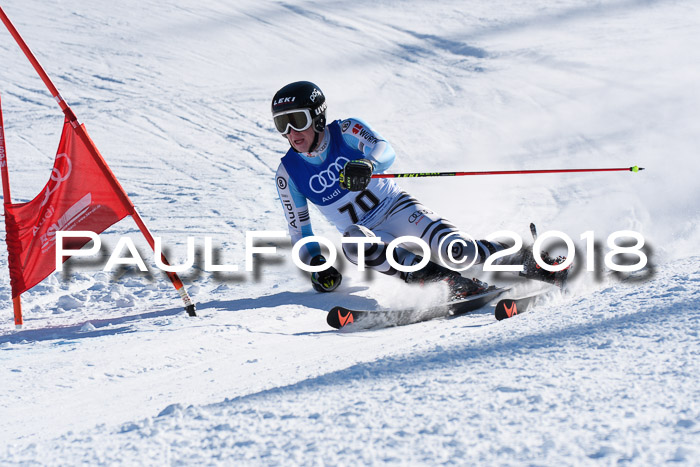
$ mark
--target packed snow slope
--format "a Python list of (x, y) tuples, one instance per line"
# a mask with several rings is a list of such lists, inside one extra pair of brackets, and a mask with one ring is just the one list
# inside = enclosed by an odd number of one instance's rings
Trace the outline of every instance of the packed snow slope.
[[(104, 233), (101, 257), (71, 260), (67, 273), (55, 274), (23, 296), (25, 329), (14, 330), (6, 249), (0, 255), (0, 399), (0, 464), (21, 464), (396, 464), (700, 465), (700, 272), (699, 185), (700, 4), (693, 0), (547, 1), (311, 1), (125, 0), (118, 2), (6, 0), (1, 4), (88, 131), (152, 231), (163, 239), (173, 263), (185, 261), (187, 237), (195, 237), (200, 256), (205, 237), (212, 237), (221, 263), (238, 265), (242, 272), (214, 274), (195, 267), (181, 275), (198, 306), (198, 318), (189, 318), (131, 219), (124, 220)], [(306, 275), (292, 265), (289, 241), (275, 241), (278, 253), (263, 255), (253, 272), (245, 272), (245, 232), (287, 229), (272, 177), (287, 144), (275, 131), (269, 115), (270, 98), (279, 87), (296, 80), (315, 81), (327, 96), (330, 119), (360, 117), (389, 139), (397, 153), (394, 172), (646, 166), (642, 173), (467, 177), (404, 180), (401, 187), (475, 237), (510, 229), (529, 241), (528, 224), (568, 234), (577, 245), (576, 268), (568, 296), (550, 298), (533, 311), (498, 324), (488, 307), (460, 318), (365, 332), (336, 332), (325, 324), (325, 310), (335, 304), (379, 309), (425, 301), (428, 294), (387, 278), (358, 272), (343, 263), (344, 283), (335, 294), (314, 294)], [(0, 84), (13, 202), (32, 200), (48, 180), (64, 116), (10, 35), (0, 30)], [(632, 274), (613, 273), (603, 265), (608, 236), (623, 229), (643, 235), (648, 266)], [(152, 269), (146, 274), (128, 266), (112, 273), (101, 271), (117, 238), (132, 237)], [(312, 209), (314, 230), (339, 245), (340, 234)], [(587, 249), (580, 235), (591, 231), (597, 245), (594, 271), (586, 271)]]

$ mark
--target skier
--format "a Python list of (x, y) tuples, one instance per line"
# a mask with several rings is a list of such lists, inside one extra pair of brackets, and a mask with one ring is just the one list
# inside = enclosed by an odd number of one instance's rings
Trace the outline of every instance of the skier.
[[(307, 80), (284, 85), (274, 96), (271, 107), (275, 127), (287, 140), (291, 147), (282, 159), (276, 174), (276, 183), (293, 244), (305, 237), (313, 235), (308, 207), (309, 201), (316, 205), (325, 217), (346, 237), (378, 237), (382, 242), (374, 244), (343, 243), (343, 252), (350, 262), (358, 264), (358, 248), (364, 248), (365, 266), (385, 274), (396, 275), (408, 283), (443, 282), (447, 284), (451, 300), (461, 298), (484, 291), (488, 286), (482, 281), (467, 278), (443, 265), (451, 259), (454, 265), (484, 262), (488, 256), (507, 247), (501, 243), (465, 238), (454, 225), (426, 207), (401, 189), (392, 179), (372, 179), (371, 174), (385, 172), (395, 160), (395, 152), (387, 141), (362, 120), (353, 118), (326, 123), (326, 99), (319, 87)], [(427, 265), (415, 272), (399, 272), (386, 260), (387, 243), (400, 236), (416, 236), (430, 246), (431, 258)], [(311, 274), (312, 285), (318, 292), (331, 292), (340, 285), (343, 276), (332, 266), (325, 270)], [(306, 265), (317, 266), (326, 262), (317, 242), (309, 242), (300, 249), (300, 258)], [(424, 259), (405, 248), (396, 247), (393, 254), (397, 263), (403, 266), (415, 265)]]

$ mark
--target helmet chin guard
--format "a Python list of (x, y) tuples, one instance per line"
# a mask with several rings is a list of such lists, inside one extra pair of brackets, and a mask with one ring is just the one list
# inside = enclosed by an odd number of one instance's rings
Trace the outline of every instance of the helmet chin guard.
[(319, 143), (321, 133), (317, 131), (315, 131), (315, 134), (314, 139), (310, 147), (308, 152), (313, 152), (317, 147)]

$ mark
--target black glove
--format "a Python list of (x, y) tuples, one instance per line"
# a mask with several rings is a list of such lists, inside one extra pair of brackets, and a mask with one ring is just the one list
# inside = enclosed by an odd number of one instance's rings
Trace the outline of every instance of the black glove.
[(374, 167), (371, 161), (364, 159), (359, 159), (347, 162), (339, 174), (339, 181), (341, 188), (351, 191), (362, 191), (366, 189), (370, 182)]
[[(342, 275), (332, 266), (327, 269), (319, 272), (315, 272), (311, 273), (311, 280), (314, 289), (319, 292), (330, 292), (336, 289), (340, 284), (342, 280)], [(317, 266), (326, 263), (325, 258), (321, 255), (316, 255), (311, 261), (310, 266)]]

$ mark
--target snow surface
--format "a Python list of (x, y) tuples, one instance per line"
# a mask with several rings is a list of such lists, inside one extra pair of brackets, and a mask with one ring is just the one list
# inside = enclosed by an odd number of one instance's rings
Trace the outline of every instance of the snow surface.
[[(283, 84), (304, 78), (318, 83), (328, 97), (330, 118), (362, 117), (393, 143), (398, 155), (392, 171), (485, 170), (643, 166), (646, 172), (402, 180), (402, 187), (476, 237), (507, 228), (527, 238), (529, 222), (570, 234), (580, 251), (570, 294), (498, 324), (488, 308), (460, 318), (365, 332), (337, 332), (326, 326), (324, 310), (339, 302), (356, 307), (385, 307), (422, 298), (421, 293), (389, 278), (361, 274), (344, 264), (344, 283), (336, 294), (318, 295), (289, 259), (290, 246), (275, 242), (281, 253), (258, 263), (257, 273), (214, 274), (195, 269), (181, 275), (198, 306), (198, 318), (186, 317), (173, 287), (154, 265), (147, 275), (126, 267), (113, 275), (100, 270), (107, 259), (80, 259), (23, 295), (25, 329), (13, 329), (6, 253), (0, 254), (0, 298), (7, 304), (0, 320), (0, 464), (369, 464), (700, 465), (700, 247), (699, 210), (700, 4), (692, 0), (548, 1), (237, 1), (199, 0), (94, 2), (6, 0), (2, 6), (83, 123), (149, 226), (169, 247), (172, 262), (185, 260), (186, 237), (213, 237), (223, 263), (245, 267), (245, 232), (286, 229), (272, 177), (286, 145), (270, 123), (269, 99)], [(30, 201), (46, 183), (60, 135), (62, 114), (8, 33), (0, 32), (0, 82), (13, 201)], [(636, 230), (646, 238), (649, 266), (637, 274), (612, 274), (602, 266), (606, 237), (617, 230)], [(132, 220), (124, 220), (103, 235), (105, 256), (120, 235), (130, 235), (146, 259), (149, 251)], [(599, 247), (596, 272), (585, 272), (585, 231), (594, 231)], [(339, 234), (313, 211), (315, 231), (339, 243)]]

